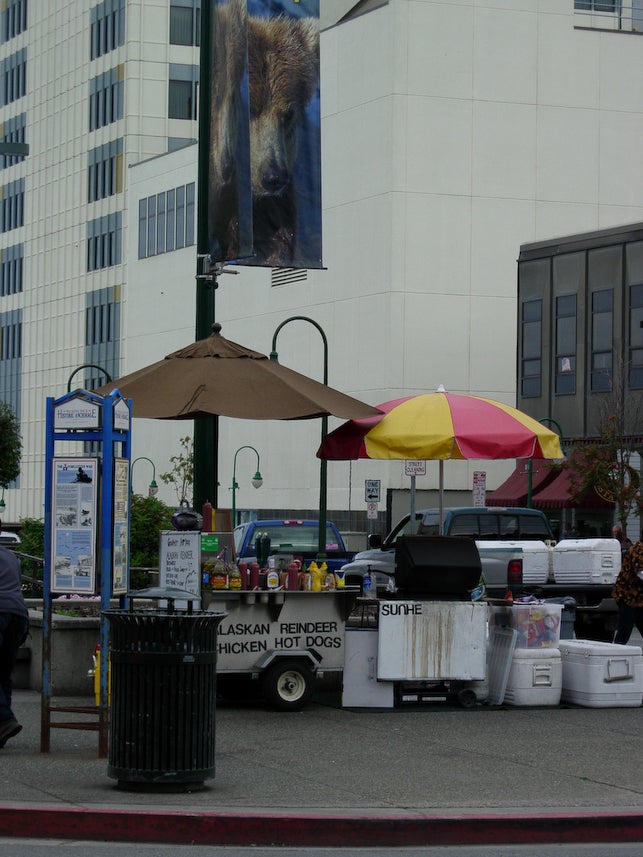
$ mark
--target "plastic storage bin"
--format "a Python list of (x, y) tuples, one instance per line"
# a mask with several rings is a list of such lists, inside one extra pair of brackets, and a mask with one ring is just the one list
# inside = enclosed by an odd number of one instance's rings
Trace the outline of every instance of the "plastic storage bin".
[(510, 626), (518, 632), (516, 648), (557, 648), (560, 640), (561, 616), (563, 608), (563, 604), (543, 603), (526, 603), (522, 604), (513, 604), (510, 609)]
[(554, 648), (531, 649), (527, 648), (516, 648), (513, 653), (504, 699), (505, 704), (516, 706), (554, 706), (560, 704), (562, 687), (562, 663), (560, 651)]
[(560, 642), (563, 674), (561, 700), (586, 707), (640, 707), (643, 701), (643, 656), (641, 648), (637, 646), (613, 644), (588, 640), (565, 640)]
[(553, 549), (553, 570), (555, 582), (566, 584), (610, 584), (614, 583), (621, 567), (621, 550), (620, 543), (615, 539), (567, 539), (559, 542)]

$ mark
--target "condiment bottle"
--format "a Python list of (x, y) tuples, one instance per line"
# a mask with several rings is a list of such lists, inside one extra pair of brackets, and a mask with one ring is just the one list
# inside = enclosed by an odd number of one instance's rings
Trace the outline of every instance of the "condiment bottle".
[(248, 588), (249, 578), (248, 567), (245, 562), (241, 562), (238, 566), (241, 580), (241, 590), (247, 590)]
[(240, 570), (235, 564), (231, 569), (228, 576), (228, 585), (231, 590), (242, 590), (242, 580)]
[(211, 584), (213, 589), (219, 590), (228, 588), (228, 575), (225, 563), (221, 560), (216, 560), (211, 579)]
[(259, 577), (260, 573), (259, 566), (257, 562), (254, 561), (250, 563), (249, 574), (250, 579), (249, 582), (249, 586), (250, 590), (255, 590), (259, 588)]

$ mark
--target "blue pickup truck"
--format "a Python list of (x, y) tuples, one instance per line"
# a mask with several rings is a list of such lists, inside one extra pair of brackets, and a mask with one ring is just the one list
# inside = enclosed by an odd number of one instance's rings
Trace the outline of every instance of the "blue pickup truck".
[[(319, 541), (319, 522), (314, 520), (290, 519), (253, 520), (234, 528), (234, 542), (237, 561), (249, 563), (257, 560), (255, 544), (257, 537), (267, 535), (270, 540), (269, 556), (301, 558), (306, 564), (317, 558)], [(337, 570), (353, 559), (354, 552), (348, 551), (337, 527), (333, 522), (326, 522), (327, 535), (325, 540), (326, 556), (325, 560), (330, 570)]]

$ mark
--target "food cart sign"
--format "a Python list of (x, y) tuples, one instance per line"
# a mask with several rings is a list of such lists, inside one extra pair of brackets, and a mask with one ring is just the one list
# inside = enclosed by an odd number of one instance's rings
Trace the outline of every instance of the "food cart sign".
[[(201, 587), (201, 576), (200, 572), (201, 558), (201, 531), (171, 531), (161, 531), (160, 536), (159, 567), (159, 583), (161, 588), (181, 589), (200, 597)], [(177, 609), (187, 609), (187, 601), (178, 601), (174, 604)]]
[(426, 461), (422, 460), (405, 460), (405, 476), (426, 476)]

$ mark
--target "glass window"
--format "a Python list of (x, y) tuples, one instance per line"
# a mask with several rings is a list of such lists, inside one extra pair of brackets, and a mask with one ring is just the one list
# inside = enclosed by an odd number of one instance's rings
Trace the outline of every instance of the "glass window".
[(90, 34), (91, 42), (90, 56), (92, 60), (97, 58), (111, 51), (124, 44), (125, 16), (125, 0), (104, 0), (91, 9), (91, 30)]
[(2, 19), (1, 27), (2, 31), (2, 41), (5, 42), (25, 31), (27, 27), (27, 0), (6, 0), (3, 4)]
[(170, 44), (194, 46), (200, 46), (200, 0), (171, 0), (170, 9)]
[(576, 294), (562, 295), (556, 298), (556, 356), (555, 391), (556, 395), (570, 395), (576, 393), (576, 342), (577, 300)]
[(187, 184), (139, 201), (139, 234), (138, 238), (139, 258), (144, 258), (193, 245), (195, 240), (195, 183)]
[(591, 298), (592, 320), (591, 337), (591, 365), (590, 388), (592, 392), (603, 392), (611, 390), (613, 368), (612, 364), (613, 336), (613, 289), (603, 289), (594, 291)]
[(522, 344), (521, 367), (521, 397), (537, 397), (541, 395), (542, 349), (542, 299), (523, 301), (522, 308)]
[(197, 116), (197, 94), (199, 74), (198, 66), (179, 64), (172, 63), (169, 69), (168, 110), (168, 117), (173, 119), (196, 120)]
[(629, 360), (630, 364), (629, 381), (631, 389), (643, 389), (643, 284), (637, 284), (630, 287), (630, 317), (629, 334), (630, 338), (629, 345)]

